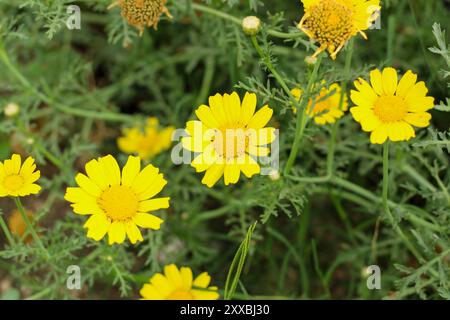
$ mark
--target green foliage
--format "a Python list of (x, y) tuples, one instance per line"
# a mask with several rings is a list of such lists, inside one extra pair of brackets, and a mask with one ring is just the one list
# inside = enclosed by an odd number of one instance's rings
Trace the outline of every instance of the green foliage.
[[(143, 243), (109, 246), (105, 240), (97, 242), (87, 238), (83, 225), (86, 219), (77, 215), (63, 198), (66, 187), (74, 185), (74, 177), (90, 159), (110, 153), (117, 156), (123, 166), (126, 157), (118, 150), (116, 140), (122, 128), (142, 123), (147, 116), (156, 116), (162, 124), (183, 128), (197, 106), (208, 103), (208, 97), (217, 93), (252, 91), (258, 95), (258, 107), (268, 104), (274, 111), (273, 125), (280, 129), (280, 171), (284, 168), (296, 136), (296, 117), (292, 111), (293, 101), (272, 70), (277, 72), (288, 88), (306, 88), (314, 68), (303, 61), (317, 49), (295, 26), (303, 14), (300, 1), (250, 0), (167, 1), (173, 20), (162, 17), (157, 30), (147, 29), (142, 36), (120, 16), (120, 8), (106, 9), (112, 1), (27, 0), (20, 2), (0, 0), (0, 111), (11, 101), (21, 106), (20, 114), (12, 118), (0, 114), (0, 161), (14, 152), (33, 155), (42, 174), (40, 196), (23, 198), (24, 207), (35, 212), (34, 226), (50, 256), (46, 256), (36, 242), (24, 242), (28, 234), (9, 240), (3, 229), (0, 233), (0, 279), (9, 285), (0, 295), (1, 299), (69, 298), (74, 299), (139, 298), (139, 288), (168, 263), (191, 267), (196, 274), (207, 270), (224, 298), (255, 299), (450, 299), (450, 130), (450, 99), (449, 95), (450, 53), (445, 30), (450, 30), (449, 10), (442, 1), (420, 1), (398, 0), (383, 1), (381, 30), (368, 30), (368, 41), (357, 38), (340, 53), (336, 61), (324, 57), (317, 81), (346, 83), (348, 94), (358, 76), (366, 78), (369, 71), (390, 64), (402, 71), (413, 70), (426, 84), (435, 100), (432, 127), (417, 131), (417, 137), (408, 142), (392, 144), (389, 201), (393, 222), (384, 214), (381, 196), (382, 167), (381, 148), (370, 144), (368, 136), (348, 113), (334, 126), (318, 126), (309, 118), (294, 166), (288, 175), (244, 178), (235, 186), (216, 185), (212, 190), (201, 184), (201, 175), (188, 165), (173, 165), (168, 150), (150, 161), (163, 172), (168, 183), (163, 192), (171, 197), (170, 209), (156, 213), (165, 219), (162, 230), (145, 232)], [(249, 38), (240, 30), (241, 17), (257, 14), (263, 22), (263, 30), (255, 37), (263, 55), (258, 54)], [(382, 274), (382, 290), (367, 290), (365, 269), (372, 264), (380, 265)], [(82, 29), (69, 31), (65, 26), (68, 4), (80, 5)], [(81, 266), (82, 290), (67, 290), (67, 268), (71, 265)], [(14, 207), (13, 199), (0, 198), (0, 222), (7, 222)], [(395, 230), (398, 225), (419, 254), (415, 256)], [(320, 85), (311, 89), (311, 95), (317, 95)], [(348, 56), (352, 58), (348, 71), (345, 66)]]

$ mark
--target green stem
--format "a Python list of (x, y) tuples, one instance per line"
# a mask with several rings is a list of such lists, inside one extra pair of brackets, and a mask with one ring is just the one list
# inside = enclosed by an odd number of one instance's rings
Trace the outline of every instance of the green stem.
[(6, 223), (1, 215), (0, 216), (0, 226), (2, 229), (6, 237), (10, 244), (10, 245), (14, 246), (16, 244), (14, 239)]
[(21, 215), (23, 220), (25, 221), (28, 231), (32, 236), (34, 240), (42, 250), (45, 254), (48, 260), (50, 257), (50, 255), (46, 249), (31, 223), (26, 213), (19, 197), (15, 197), (14, 199), (17, 207)]
[(382, 199), (383, 207), (386, 214), (392, 226), (398, 235), (403, 241), (404, 243), (417, 259), (420, 261), (423, 259), (420, 253), (416, 249), (403, 232), (395, 220), (390, 210), (388, 202), (388, 195), (389, 189), (388, 191), (389, 181), (389, 141), (386, 141), (383, 147), (383, 178)]
[(309, 79), (306, 90), (304, 95), (301, 96), (300, 102), (297, 108), (297, 116), (296, 131), (293, 145), (289, 156), (284, 169), (284, 176), (288, 175), (296, 159), (306, 126), (307, 112), (307, 106), (312, 90), (317, 78), (323, 55), (319, 55), (316, 63), (315, 63), (313, 71)]

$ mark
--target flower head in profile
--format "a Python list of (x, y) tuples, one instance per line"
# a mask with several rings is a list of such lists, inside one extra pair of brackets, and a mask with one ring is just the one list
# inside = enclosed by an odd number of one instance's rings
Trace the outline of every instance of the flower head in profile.
[[(22, 238), (24, 235), (27, 228), (26, 222), (24, 220), (19, 210), (16, 209), (12, 211), (12, 212), (8, 219), (8, 227), (12, 234), (18, 237), (18, 238)], [(34, 221), (34, 214), (31, 210), (26, 210), (25, 212), (30, 221)], [(33, 239), (31, 235), (29, 235), (24, 239), (25, 243), (29, 243), (33, 241)]]
[(194, 280), (191, 268), (186, 267), (182, 267), (179, 269), (175, 264), (171, 264), (164, 267), (164, 274), (157, 273), (151, 277), (149, 283), (144, 284), (144, 285), (140, 291), (142, 298), (148, 300), (216, 300), (219, 298), (218, 287), (210, 286), (211, 278), (206, 272), (200, 274)]
[(108, 155), (97, 160), (92, 160), (85, 165), (86, 174), (79, 173), (75, 178), (79, 187), (68, 187), (64, 198), (70, 202), (75, 213), (82, 215), (90, 215), (84, 226), (88, 230), (87, 236), (99, 242), (108, 233), (109, 244), (123, 243), (127, 236), (132, 244), (143, 240), (139, 227), (158, 230), (163, 220), (149, 212), (169, 207), (169, 197), (151, 199), (163, 189), (167, 182), (156, 167), (148, 165), (141, 170), (141, 161), (139, 157), (129, 156), (128, 160), (122, 170), (113, 156)]
[(354, 82), (356, 89), (351, 91), (351, 99), (356, 106), (350, 109), (354, 119), (361, 124), (363, 130), (371, 133), (370, 139), (372, 144), (382, 144), (388, 139), (392, 141), (406, 141), (415, 136), (415, 131), (413, 127), (427, 127), (431, 119), (431, 114), (426, 112), (434, 107), (434, 97), (427, 96), (428, 90), (424, 82), (417, 82), (417, 75), (408, 70), (398, 82), (397, 70), (391, 68), (385, 68), (382, 72), (377, 69), (373, 70), (370, 74), (370, 84), (361, 78)]
[[(313, 99), (309, 99), (307, 109), (307, 114), (314, 119), (316, 124), (321, 125), (335, 123), (337, 119), (341, 118), (348, 109), (348, 100), (346, 95), (342, 96), (342, 91), (340, 86), (336, 82), (328, 87), (322, 87), (318, 95)], [(300, 100), (302, 93), (301, 89), (296, 88), (291, 90), (291, 92), (297, 100)], [(297, 111), (295, 107), (293, 107), (295, 113)], [(341, 102), (342, 97), (342, 106), (340, 106)]]
[(140, 32), (142, 36), (145, 26), (152, 27), (152, 25), (156, 31), (160, 16), (164, 13), (170, 18), (172, 17), (169, 12), (165, 5), (168, 0), (117, 0), (108, 7), (110, 8), (117, 6), (121, 7), (121, 14), (128, 22), (130, 24), (136, 27)]
[(218, 94), (209, 98), (209, 106), (201, 105), (195, 112), (199, 120), (189, 121), (186, 126), (187, 137), (182, 138), (183, 147), (198, 154), (190, 164), (199, 172), (206, 172), (201, 182), (211, 188), (223, 175), (225, 185), (238, 183), (241, 172), (249, 178), (256, 174), (260, 173), (260, 167), (255, 158), (260, 156), (265, 157), (271, 152), (267, 146), (275, 140), (275, 129), (266, 126), (272, 116), (273, 110), (266, 106), (255, 112), (257, 100), (255, 94), (247, 93), (242, 101), (235, 92), (230, 95), (226, 94), (222, 95)]
[(144, 160), (148, 160), (152, 158), (170, 147), (171, 143), (171, 136), (174, 131), (173, 127), (160, 128), (159, 123), (157, 118), (152, 117), (147, 119), (146, 127), (142, 129), (138, 127), (128, 128), (123, 130), (123, 136), (119, 137), (117, 141), (120, 150), (129, 154), (136, 154)]
[(12, 196), (13, 197), (21, 197), (36, 194), (41, 190), (41, 187), (35, 183), (40, 177), (40, 171), (36, 169), (35, 161), (32, 157), (28, 157), (22, 164), (21, 156), (18, 154), (13, 154), (11, 158), (4, 161), (5, 162), (0, 162), (0, 197)]
[(320, 46), (313, 56), (314, 57), (327, 49), (332, 59), (335, 59), (337, 54), (343, 47), (349, 39), (359, 33), (366, 39), (368, 38), (363, 31), (368, 29), (375, 20), (380, 9), (380, 0), (302, 0), (304, 7), (304, 15), (297, 27), (304, 32), (310, 38), (318, 42)]

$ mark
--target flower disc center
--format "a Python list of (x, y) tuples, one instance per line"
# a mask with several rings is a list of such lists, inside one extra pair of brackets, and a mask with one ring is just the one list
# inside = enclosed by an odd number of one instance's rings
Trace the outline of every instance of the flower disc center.
[(391, 95), (392, 96), (385, 96), (379, 97), (376, 101), (374, 105), (374, 113), (382, 122), (387, 123), (403, 120), (407, 113), (407, 105), (405, 101), (400, 97)]
[(139, 200), (135, 192), (131, 188), (120, 185), (116, 185), (118, 186), (113, 186), (103, 192), (98, 201), (100, 207), (107, 215), (110, 219), (115, 220), (126, 220), (131, 218), (138, 212)]

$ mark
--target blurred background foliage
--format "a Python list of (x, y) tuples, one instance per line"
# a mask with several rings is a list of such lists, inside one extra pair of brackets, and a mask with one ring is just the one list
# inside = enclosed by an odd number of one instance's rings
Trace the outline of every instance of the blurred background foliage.
[[(302, 179), (308, 177), (326, 177), (330, 127), (309, 126), (293, 171), (289, 177), (259, 176), (230, 187), (219, 184), (212, 190), (200, 184), (201, 178), (189, 165), (173, 165), (168, 151), (151, 160), (164, 174), (169, 182), (164, 192), (171, 197), (171, 208), (161, 214), (166, 220), (161, 231), (146, 233), (144, 242), (138, 245), (111, 246), (86, 239), (82, 218), (73, 214), (63, 197), (66, 185), (73, 185), (74, 172), (80, 171), (88, 160), (111, 152), (124, 162), (126, 156), (118, 151), (116, 141), (122, 128), (141, 122), (148, 116), (156, 116), (161, 124), (183, 128), (197, 106), (206, 102), (209, 95), (237, 90), (241, 95), (247, 90), (257, 93), (260, 106), (267, 103), (275, 110), (273, 124), (281, 130), (280, 166), (284, 166), (293, 140), (295, 123), (289, 100), (267, 70), (239, 25), (216, 14), (226, 13), (239, 19), (248, 15), (258, 15), (265, 23), (259, 39), (264, 51), (291, 87), (305, 87), (311, 69), (303, 60), (314, 52), (306, 36), (285, 39), (271, 35), (270, 30), (296, 34), (295, 24), (303, 14), (301, 1), (251, 0), (168, 1), (167, 6), (174, 19), (162, 17), (157, 31), (148, 28), (140, 38), (138, 31), (123, 20), (118, 8), (106, 10), (111, 1), (26, 0), (21, 2), (0, 0), (0, 108), (14, 101), (21, 107), (18, 118), (0, 117), (0, 159), (16, 152), (36, 157), (43, 176), (40, 181), (45, 191), (39, 196), (25, 199), (26, 208), (34, 211), (40, 236), (51, 254), (50, 261), (31, 243), (10, 245), (2, 238), (0, 256), (0, 293), (3, 298), (136, 298), (143, 283), (166, 263), (190, 266), (197, 272), (207, 270), (213, 277), (213, 283), (223, 289), (228, 270), (240, 243), (247, 238), (248, 227), (258, 220), (234, 298), (310, 298), (359, 299), (450, 298), (450, 174), (449, 89), (450, 55), (447, 36), (439, 30), (450, 30), (450, 3), (446, 0), (382, 0), (381, 29), (368, 31), (369, 40), (355, 39), (350, 75), (343, 73), (347, 48), (334, 62), (326, 58), (319, 76), (328, 82), (351, 81), (373, 69), (389, 64), (402, 71), (413, 70), (427, 85), (439, 106), (433, 113), (433, 126), (408, 143), (394, 144), (390, 188), (391, 205), (396, 221), (420, 253), (415, 257), (402, 242), (385, 217), (381, 205), (381, 147), (370, 145), (368, 137), (348, 114), (341, 120), (337, 133), (332, 176), (327, 179)], [(83, 288), (79, 292), (66, 289), (66, 268), (73, 263), (82, 269)], [(382, 271), (382, 290), (368, 290), (366, 286), (366, 266), (378, 264)], [(68, 30), (65, 25), (69, 3), (81, 7), (81, 30)], [(0, 212), (7, 220), (13, 208), (12, 200), (0, 199)], [(199, 8), (215, 9), (212, 14)]]

